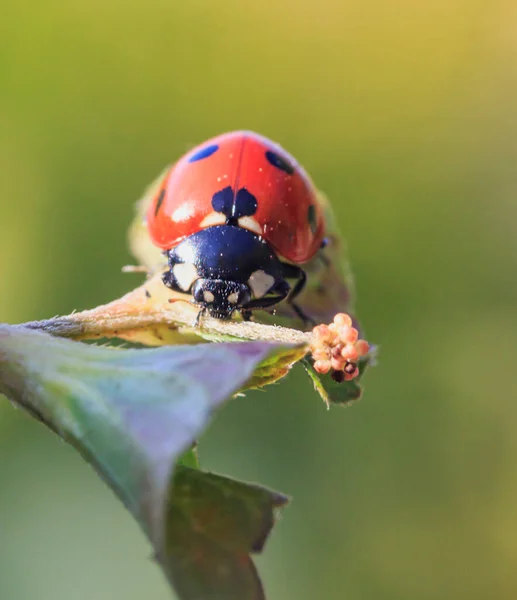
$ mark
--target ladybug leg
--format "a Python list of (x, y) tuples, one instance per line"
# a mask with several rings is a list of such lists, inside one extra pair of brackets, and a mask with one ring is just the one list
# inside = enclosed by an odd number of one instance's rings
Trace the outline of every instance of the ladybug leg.
[(285, 281), (282, 281), (270, 291), (276, 295), (252, 300), (242, 307), (241, 312), (243, 316), (244, 320), (249, 320), (248, 315), (251, 316), (252, 309), (267, 308), (276, 304), (285, 299), (289, 295), (290, 287)]
[(200, 323), (201, 318), (206, 312), (206, 307), (202, 307), (199, 311), (196, 317), (194, 324), (195, 327), (198, 327)]
[(283, 263), (284, 277), (291, 279), (296, 279), (297, 281), (293, 288), (291, 290), (287, 297), (287, 301), (297, 315), (304, 323), (304, 325), (316, 325), (316, 322), (309, 316), (302, 309), (294, 300), (303, 290), (306, 284), (307, 276), (304, 270), (295, 265)]
[(247, 309), (242, 309), (241, 312), (242, 317), (245, 322), (247, 322), (251, 320), (252, 312), (251, 310)]

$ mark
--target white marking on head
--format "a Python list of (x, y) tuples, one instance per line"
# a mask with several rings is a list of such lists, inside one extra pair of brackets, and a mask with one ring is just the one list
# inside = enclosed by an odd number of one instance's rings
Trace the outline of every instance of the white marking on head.
[(191, 287), (194, 281), (199, 277), (195, 266), (191, 263), (179, 263), (173, 266), (172, 272), (178, 284), (181, 289), (187, 292)]
[(227, 217), (222, 213), (213, 211), (206, 216), (200, 224), (200, 228), (205, 228), (216, 225), (221, 225), (226, 223)]
[(239, 295), (238, 292), (234, 292), (230, 294), (229, 294), (227, 299), (229, 303), (233, 304), (237, 304)]
[(270, 289), (273, 285), (275, 281), (274, 277), (268, 274), (262, 270), (256, 270), (250, 277), (248, 281), (250, 287), (253, 293), (256, 298), (260, 298), (264, 296)]
[(204, 291), (203, 293), (203, 297), (205, 302), (210, 303), (214, 302), (215, 298), (213, 293), (209, 291)]
[(238, 219), (238, 223), (240, 227), (251, 231), (260, 235), (263, 233), (262, 228), (258, 222), (254, 218), (250, 216), (245, 216)]

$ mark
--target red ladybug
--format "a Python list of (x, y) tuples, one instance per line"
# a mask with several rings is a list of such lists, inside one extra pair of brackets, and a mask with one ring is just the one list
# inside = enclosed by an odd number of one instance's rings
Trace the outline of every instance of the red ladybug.
[[(324, 245), (324, 221), (316, 190), (307, 174), (294, 158), (274, 142), (253, 132), (237, 131), (218, 136), (193, 149), (169, 169), (147, 213), (147, 225), (152, 242), (166, 252), (170, 269), (163, 276), (165, 285), (176, 291), (192, 294), (194, 302), (213, 317), (227, 319), (238, 309), (246, 320), (250, 318), (252, 310), (270, 307), (285, 299), (305, 322), (310, 320), (293, 301), (306, 284), (306, 274), (300, 265), (310, 260)], [(286, 280), (293, 280), (292, 286)]]

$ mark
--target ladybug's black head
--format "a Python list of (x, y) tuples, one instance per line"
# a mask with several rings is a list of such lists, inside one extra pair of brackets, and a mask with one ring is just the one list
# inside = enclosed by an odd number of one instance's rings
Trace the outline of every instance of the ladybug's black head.
[(205, 308), (210, 316), (222, 319), (227, 319), (231, 317), (232, 313), (246, 305), (251, 299), (251, 290), (247, 284), (228, 280), (200, 278), (196, 280), (191, 291), (195, 302)]

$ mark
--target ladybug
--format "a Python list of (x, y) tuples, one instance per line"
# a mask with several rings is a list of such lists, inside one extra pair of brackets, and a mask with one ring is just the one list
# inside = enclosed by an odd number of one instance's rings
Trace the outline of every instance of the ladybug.
[(200, 316), (206, 312), (216, 318), (229, 319), (236, 310), (245, 320), (249, 320), (253, 310), (271, 307), (285, 299), (304, 322), (311, 321), (294, 301), (306, 285), (306, 274), (301, 265), (312, 259), (325, 244), (325, 231), (323, 214), (313, 182), (291, 155), (269, 139), (252, 132), (236, 131), (215, 137), (191, 150), (168, 170), (146, 214), (147, 226), (152, 242), (167, 254), (169, 268), (163, 275), (164, 284), (175, 291), (192, 294), (194, 303), (201, 307)]

